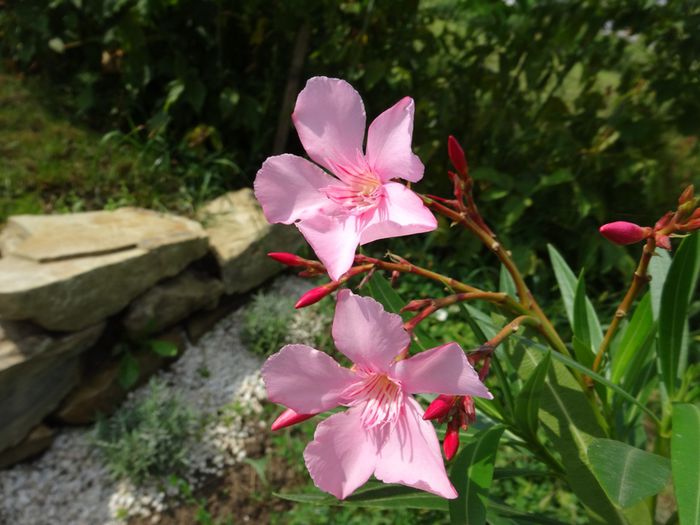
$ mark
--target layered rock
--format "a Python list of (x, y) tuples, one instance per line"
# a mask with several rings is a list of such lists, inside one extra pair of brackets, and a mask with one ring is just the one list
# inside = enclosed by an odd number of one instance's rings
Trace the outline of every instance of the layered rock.
[(122, 310), (129, 302), (164, 278), (176, 275), (193, 261), (203, 256), (208, 248), (206, 234), (198, 223), (178, 217), (134, 208), (124, 208), (116, 210), (51, 216), (16, 216), (10, 218), (0, 240), (3, 257), (0, 261), (0, 319), (29, 320), (49, 330), (76, 331), (94, 324)]
[(51, 334), (28, 323), (0, 321), (0, 423), (0, 450), (16, 445), (47, 415), (53, 411), (63, 398), (78, 382), (80, 375), (79, 354), (95, 343), (103, 330), (104, 322), (71, 334)]
[(258, 286), (283, 268), (280, 264), (266, 257), (267, 252), (294, 251), (301, 245), (302, 239), (296, 228), (282, 225), (271, 225), (266, 220), (252, 190), (248, 188), (228, 193), (212, 201), (199, 210), (198, 219), (202, 222), (209, 237), (210, 247), (219, 265), (226, 294), (246, 292)]

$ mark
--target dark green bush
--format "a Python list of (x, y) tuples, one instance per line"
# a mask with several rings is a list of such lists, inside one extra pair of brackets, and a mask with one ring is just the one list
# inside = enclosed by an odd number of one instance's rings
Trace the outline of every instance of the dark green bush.
[[(161, 142), (160, 160), (211, 191), (249, 184), (262, 160), (272, 152), (276, 132), (283, 136), (290, 108), (282, 106), (286, 88), (293, 96), (310, 75), (344, 76), (364, 95), (369, 119), (408, 93), (416, 99), (415, 147), (428, 168), (421, 191), (447, 193), (445, 138), (451, 132), (461, 140), (468, 153), (485, 215), (512, 249), (521, 266), (535, 278), (546, 239), (560, 247), (574, 267), (595, 264), (628, 272), (631, 262), (621, 249), (603, 244), (594, 230), (601, 222), (623, 219), (648, 223), (669, 207), (682, 184), (690, 182), (700, 164), (697, 140), (700, 124), (700, 61), (700, 6), (695, 2), (518, 0), (511, 5), (493, 0), (400, 0), (395, 2), (310, 0), (279, 2), (215, 0), (55, 0), (50, 3), (26, 0), (0, 11), (0, 47), (16, 68), (39, 72), (73, 94), (74, 109), (98, 123), (117, 126), (134, 139)], [(468, 267), (474, 254), (466, 246), (463, 259), (441, 260), (440, 246), (455, 242), (447, 229), (431, 241), (440, 264)], [(290, 73), (295, 54), (304, 59), (297, 83)], [(293, 131), (287, 145), (277, 149), (301, 152)], [(181, 169), (204, 163), (207, 169)]]

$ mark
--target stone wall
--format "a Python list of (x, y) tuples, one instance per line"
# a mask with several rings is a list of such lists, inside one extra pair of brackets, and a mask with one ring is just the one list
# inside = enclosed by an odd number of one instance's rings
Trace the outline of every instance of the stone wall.
[[(282, 267), (265, 257), (268, 251), (295, 251), (302, 241), (294, 228), (268, 225), (250, 189), (228, 193), (201, 208), (196, 221), (136, 208), (47, 216), (14, 216), (9, 219), (0, 236), (0, 468), (39, 452), (50, 444), (51, 424), (83, 424), (93, 421), (98, 412), (111, 413), (127, 393), (118, 382), (120, 357), (112, 352), (118, 342), (168, 341), (181, 351), (185, 343), (185, 332), (195, 338), (242, 301), (238, 298), (275, 274)], [(172, 359), (145, 350), (134, 354), (139, 363), (141, 381)]]

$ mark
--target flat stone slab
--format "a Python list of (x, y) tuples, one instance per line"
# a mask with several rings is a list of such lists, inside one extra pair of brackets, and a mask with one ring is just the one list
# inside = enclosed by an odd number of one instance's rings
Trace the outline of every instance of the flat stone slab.
[(122, 310), (133, 299), (161, 280), (179, 273), (191, 262), (203, 256), (209, 249), (206, 234), (200, 224), (180, 217), (134, 208), (123, 208), (117, 210), (46, 216), (12, 216), (0, 238), (0, 249), (4, 257), (0, 260), (0, 319), (29, 320), (50, 330), (75, 331), (94, 324)]
[(251, 189), (246, 188), (234, 192), (230, 192), (208, 203), (198, 211), (197, 217), (203, 224), (209, 239), (211, 250), (215, 256), (220, 268), (222, 280), (227, 294), (246, 292), (258, 286), (285, 267), (267, 257), (268, 252), (293, 252), (301, 246), (303, 239), (294, 226), (272, 225), (268, 223)]

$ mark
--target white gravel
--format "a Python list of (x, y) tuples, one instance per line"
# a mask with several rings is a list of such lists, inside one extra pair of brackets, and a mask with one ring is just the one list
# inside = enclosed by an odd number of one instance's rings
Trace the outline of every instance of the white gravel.
[[(126, 482), (116, 482), (111, 478), (100, 452), (90, 442), (91, 428), (72, 429), (67, 428), (59, 431), (51, 448), (38, 459), (0, 472), (0, 525), (112, 525), (131, 515), (152, 516), (155, 524), (159, 513), (174, 502), (175, 488), (162, 489), (165, 484), (137, 488)], [(183, 355), (170, 369), (159, 374), (169, 387), (197, 412), (212, 416), (201, 439), (193, 445), (193, 453), (188, 456), (188, 480), (193, 487), (206, 475), (221, 473), (227, 467), (245, 458), (244, 440), (260, 431), (261, 423), (256, 416), (261, 412), (265, 393), (259, 374), (261, 359), (246, 351), (239, 338), (242, 311), (238, 310), (221, 321), (195, 345), (189, 345)], [(308, 281), (286, 277), (277, 280), (273, 287), (277, 292), (297, 296), (309, 287)], [(145, 393), (145, 387), (133, 393), (127, 402), (133, 402)]]

